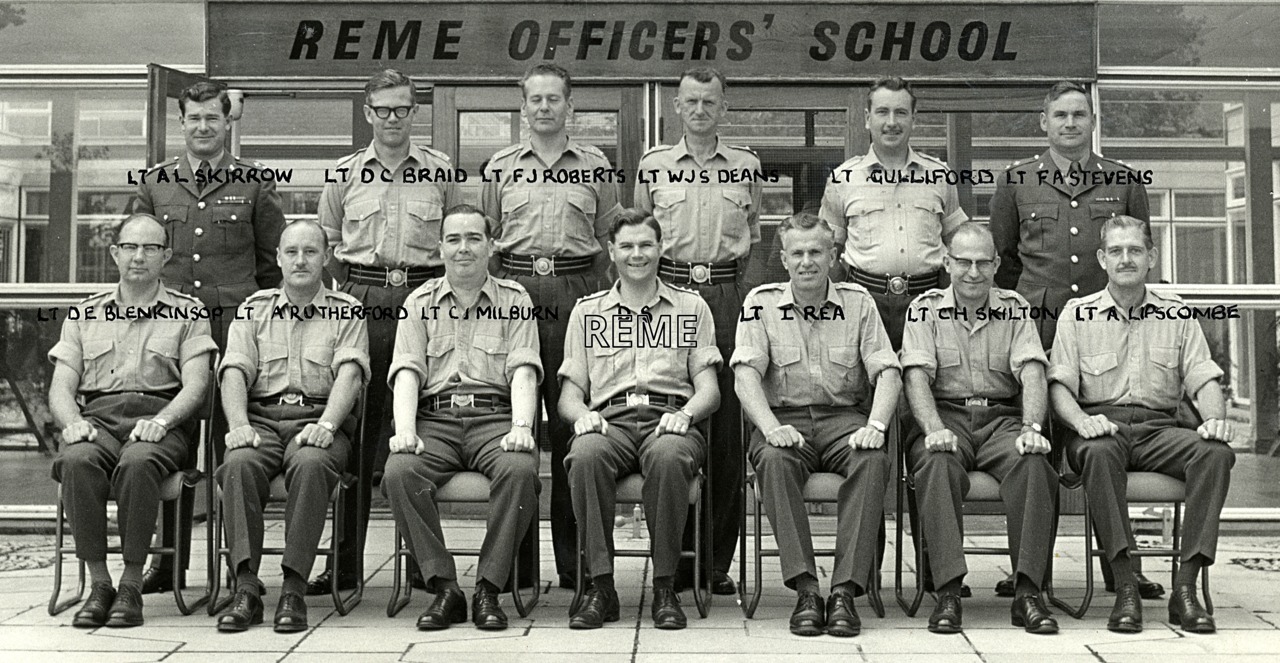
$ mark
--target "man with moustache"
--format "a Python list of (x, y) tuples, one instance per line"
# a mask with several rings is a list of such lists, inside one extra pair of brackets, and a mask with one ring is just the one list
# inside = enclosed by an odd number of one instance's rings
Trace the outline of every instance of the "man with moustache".
[(963, 550), (963, 500), (969, 489), (968, 471), (983, 471), (998, 480), (1008, 522), (1009, 551), (1015, 572), (1017, 597), (1011, 607), (1011, 623), (1035, 634), (1057, 633), (1058, 624), (1041, 602), (1040, 590), (1046, 580), (1054, 530), (1057, 474), (1047, 455), (1052, 447), (1042, 433), (1047, 411), (1046, 359), (1031, 319), (996, 317), (1025, 309), (1026, 301), (1015, 292), (991, 287), (999, 262), (989, 230), (967, 221), (951, 237), (943, 262), (951, 278), (950, 288), (930, 290), (912, 303), (912, 323), (906, 325), (901, 359), (908, 398), (916, 420), (907, 435), (908, 466), (914, 477), (921, 533), (939, 599), (927, 626), (932, 633), (956, 633), (962, 631), (961, 586), (967, 570)]
[[(826, 222), (813, 214), (799, 213), (781, 223), (782, 259), (791, 281), (761, 286), (748, 294), (743, 310), (753, 312), (737, 325), (737, 344), (731, 362), (745, 413), (754, 426), (749, 453), (779, 550), (785, 585), (797, 591), (797, 604), (789, 622), (792, 634), (855, 637), (862, 627), (852, 598), (873, 586), (877, 548), (890, 463), (885, 447), (886, 421), (893, 415), (901, 387), (899, 366), (871, 297), (861, 285), (831, 282), (828, 273), (837, 256), (833, 232)], [(816, 470), (844, 475), (837, 504), (836, 560), (831, 575), (831, 593), (825, 603), (821, 597), (803, 492), (808, 476)]]
[(507, 582), (520, 542), (538, 515), (538, 454), (532, 433), (542, 369), (538, 354), (537, 325), (530, 319), (492, 320), (473, 314), (479, 306), (500, 310), (531, 310), (531, 299), (517, 282), (490, 276), (487, 268), (493, 244), (483, 212), (463, 203), (447, 210), (441, 228), (441, 251), (446, 274), (417, 288), (405, 302), (409, 317), (400, 321), (388, 380), (393, 387), (395, 431), (382, 485), (395, 519), (428, 586), (433, 586), (437, 597), (416, 623), (419, 630), (439, 630), (467, 620), (467, 607), (452, 557), (447, 550), (434, 496), (456, 473), (466, 470), (482, 472), (491, 480), (487, 528), (476, 569), (476, 587), (471, 606), (473, 625), (482, 630), (504, 630), (508, 624), (497, 594)]
[[(264, 166), (241, 158), (225, 150), (231, 124), (232, 102), (224, 85), (206, 80), (184, 89), (178, 96), (181, 126), (186, 148), (184, 155), (154, 167), (140, 181), (132, 207), (133, 212), (152, 214), (164, 224), (172, 256), (161, 273), (166, 286), (198, 298), (210, 311), (220, 312), (211, 322), (212, 337), (220, 351), (225, 351), (228, 328), (238, 306), (255, 291), (280, 285), (281, 273), (275, 261), (276, 246), (285, 223), (274, 181), (243, 176)], [(143, 594), (172, 590), (172, 556), (161, 556), (144, 575)], [(211, 422), (216, 457), (220, 460), (227, 423), (220, 409)], [(190, 557), (190, 515), (183, 515), (184, 557)], [(164, 543), (171, 546), (173, 534), (162, 525)], [(168, 181), (159, 181), (159, 169), (172, 176)], [(179, 562), (184, 572), (188, 565), (188, 558)]]
[[(442, 213), (462, 200), (455, 182), (423, 182), (406, 178), (406, 172), (453, 168), (445, 153), (412, 143), (412, 128), (417, 109), (416, 87), (409, 77), (392, 68), (376, 73), (366, 82), (364, 116), (374, 132), (371, 145), (338, 161), (337, 167), (349, 169), (346, 181), (326, 183), (319, 202), (319, 223), (324, 227), (335, 259), (331, 269), (344, 291), (370, 307), (398, 310), (412, 290), (444, 272), (439, 248)], [(357, 499), (350, 500), (340, 545), (341, 567), (351, 573), (337, 581), (341, 590), (352, 589), (363, 566), (363, 547), (368, 525), (372, 478), (386, 450), (391, 428), (384, 413), (390, 410), (390, 391), (386, 378), (396, 331), (395, 317), (368, 320), (371, 374), (369, 379), (362, 449), (363, 465)], [(330, 594), (332, 574), (328, 569), (309, 584), (308, 595)], [(366, 169), (377, 175), (366, 184), (360, 176)]]
[[(686, 70), (681, 76), (673, 108), (683, 123), (684, 137), (677, 144), (654, 147), (643, 156), (638, 167), (641, 173), (657, 173), (655, 181), (636, 181), (635, 207), (653, 215), (663, 229), (663, 248), (658, 276), (669, 283), (694, 290), (707, 301), (716, 320), (717, 344), (723, 358), (733, 353), (735, 327), (746, 291), (746, 270), (752, 247), (761, 240), (759, 221), (762, 185), (758, 179), (723, 181), (720, 173), (758, 172), (762, 168), (758, 157), (750, 149), (725, 143), (718, 137), (718, 128), (728, 115), (727, 86), (724, 76), (714, 68), (703, 67)], [(738, 513), (742, 507), (740, 406), (733, 388), (733, 372), (723, 368), (718, 376), (722, 404), (712, 417), (712, 452), (717, 459), (712, 472), (713, 502), (721, 513)], [(737, 548), (740, 520), (726, 517), (713, 523), (712, 542), (715, 574), (710, 583), (713, 593), (731, 595), (737, 591), (728, 571)], [(668, 172), (694, 173), (694, 181), (671, 181)], [(701, 182), (703, 173), (710, 181)]]
[[(198, 442), (197, 411), (202, 405), (209, 382), (209, 354), (216, 351), (206, 318), (179, 316), (177, 310), (201, 308), (200, 300), (163, 287), (161, 272), (172, 256), (164, 224), (149, 214), (132, 214), (120, 225), (109, 251), (121, 274), (118, 287), (82, 301), (78, 306), (99, 311), (137, 307), (157, 312), (154, 317), (64, 321), (59, 342), (48, 352), (54, 367), (48, 399), (54, 421), (61, 427), (63, 446), (53, 464), (52, 477), (60, 483), (66, 514), (74, 533), (76, 556), (89, 568), (91, 593), (72, 620), (75, 627), (134, 627), (144, 624), (142, 596), (143, 570), (159, 510), (161, 482), (171, 473), (193, 466)], [(107, 498), (115, 493), (124, 568), (117, 590), (106, 563), (107, 531)]]
[[(292, 221), (282, 234), (276, 258), (285, 276), (280, 287), (257, 292), (246, 300), (230, 329), (227, 352), (220, 367), (222, 405), (230, 425), (225, 458), (215, 473), (222, 490), (222, 506), (236, 587), (231, 606), (218, 618), (218, 631), (239, 632), (263, 621), (262, 584), (259, 575), (264, 532), (263, 514), (273, 477), (283, 472), (288, 495), (285, 511), (285, 551), (282, 561), (283, 581), (274, 619), (275, 632), (294, 632), (307, 630), (306, 584), (324, 528), (330, 496), (350, 461), (357, 416), (351, 410), (369, 373), (367, 328), (363, 318), (330, 314), (361, 305), (353, 296), (328, 289), (322, 282), (329, 257), (325, 232), (316, 221)], [(302, 319), (274, 315), (275, 310), (296, 310)]]
[[(1150, 290), (1144, 282), (1157, 257), (1147, 221), (1122, 214), (1103, 221), (1096, 259), (1108, 277), (1103, 291), (1069, 301), (1060, 319), (1048, 377), (1050, 398), (1058, 418), (1070, 429), (1066, 449), (1067, 459), (1080, 474), (1098, 534), (1116, 577), (1116, 602), (1106, 625), (1111, 632), (1136, 633), (1143, 628), (1141, 594), (1131, 560), (1133, 537), (1128, 516), (1126, 481), (1128, 471), (1162, 472), (1187, 483), (1180, 562), (1168, 606), (1170, 622), (1191, 633), (1212, 633), (1216, 623), (1197, 598), (1196, 581), (1201, 569), (1214, 563), (1221, 511), (1226, 498), (1235, 457), (1230, 444), (1237, 435), (1226, 418), (1226, 408), (1220, 382), (1223, 372), (1213, 361), (1200, 323), (1194, 319), (1146, 317), (1145, 307), (1164, 309), (1187, 306), (1179, 297)], [(1184, 395), (1193, 396), (1204, 423), (1194, 430), (1180, 426), (1175, 412)]]
[[(619, 600), (614, 583), (612, 545), (617, 479), (639, 471), (644, 477), (643, 502), (651, 543), (653, 578), (652, 618), (658, 629), (684, 629), (687, 624), (674, 583), (689, 506), (687, 497), (705, 457), (706, 442), (694, 423), (708, 417), (720, 403), (715, 372), (722, 360), (715, 345), (715, 323), (707, 303), (693, 292), (669, 286), (658, 278), (662, 231), (656, 219), (638, 210), (627, 210), (615, 218), (608, 247), (620, 280), (612, 288), (581, 299), (570, 316), (562, 363), (560, 414), (573, 423), (574, 437), (565, 461), (576, 519), (582, 532), (585, 561), (594, 584), (570, 620), (571, 629), (593, 629), (620, 618)], [(629, 331), (632, 340), (646, 337), (642, 325), (670, 325), (671, 343), (612, 342)], [(692, 335), (687, 334), (688, 321), (692, 321)]]
[[(572, 84), (569, 72), (555, 64), (540, 64), (529, 68), (519, 82), (522, 97), (521, 112), (529, 126), (529, 139), (495, 153), (488, 162), (488, 177), (481, 190), (480, 206), (491, 221), (497, 256), (492, 266), (496, 275), (518, 281), (528, 292), (535, 305), (562, 312), (561, 316), (538, 320), (541, 363), (547, 370), (554, 371), (562, 364), (568, 314), (578, 299), (597, 290), (607, 264), (606, 244), (610, 225), (620, 211), (618, 185), (612, 178), (612, 166), (597, 147), (579, 142), (568, 135), (567, 123), (573, 113)], [(560, 587), (573, 588), (576, 534), (564, 460), (571, 431), (569, 422), (562, 420), (557, 409), (560, 385), (553, 379), (543, 385), (552, 460), (551, 516), (553, 547)], [(544, 172), (559, 173), (567, 171), (596, 172), (599, 168), (603, 178), (563, 184), (545, 181)]]

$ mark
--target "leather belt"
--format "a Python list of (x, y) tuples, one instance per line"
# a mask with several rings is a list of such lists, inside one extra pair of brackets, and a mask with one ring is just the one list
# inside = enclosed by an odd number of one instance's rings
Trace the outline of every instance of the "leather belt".
[(939, 271), (914, 276), (905, 275), (879, 275), (870, 273), (853, 266), (848, 266), (851, 280), (874, 293), (898, 295), (918, 295), (939, 285)]
[(310, 397), (300, 393), (285, 393), (277, 395), (251, 398), (249, 402), (262, 405), (291, 405), (295, 406), (314, 405), (323, 405), (327, 404), (327, 398)]
[(358, 284), (388, 287), (417, 287), (429, 280), (444, 275), (443, 266), (435, 267), (423, 267), (398, 269), (390, 269), (351, 264), (348, 268), (348, 279)]
[(460, 394), (455, 393), (451, 394), (441, 394), (428, 397), (425, 402), (429, 410), (436, 410), (449, 408), (472, 407), (482, 408), (487, 407), (510, 407), (511, 403), (509, 399), (505, 397), (490, 395)]
[(586, 272), (590, 270), (595, 261), (595, 256), (562, 256), (558, 257), (526, 255), (519, 255), (507, 253), (501, 253), (500, 258), (502, 267), (512, 273), (525, 276), (557, 276), (568, 275)]
[(938, 399), (942, 402), (960, 406), (980, 406), (985, 407), (998, 405), (1005, 406), (1017, 406), (1013, 398), (998, 398), (970, 397), (962, 399)]
[(688, 400), (679, 396), (673, 396), (662, 394), (643, 394), (632, 392), (612, 397), (606, 402), (606, 407), (619, 406), (658, 405), (664, 405), (676, 408), (684, 407)]
[(171, 400), (177, 396), (179, 390), (173, 389), (168, 390), (148, 391), (92, 391), (82, 392), (78, 395), (87, 403), (98, 398), (117, 395), (128, 395), (149, 396)]
[(715, 284), (733, 282), (738, 279), (738, 261), (729, 261), (714, 263), (702, 263), (678, 262), (665, 258), (660, 258), (658, 271), (660, 278), (678, 284)]

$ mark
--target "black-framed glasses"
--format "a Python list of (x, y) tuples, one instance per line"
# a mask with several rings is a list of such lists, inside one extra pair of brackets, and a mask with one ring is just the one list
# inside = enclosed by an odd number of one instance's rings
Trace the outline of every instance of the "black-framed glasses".
[(115, 246), (122, 252), (128, 254), (135, 254), (140, 248), (146, 257), (153, 257), (160, 254), (166, 247), (160, 244), (152, 244), (120, 243)]
[(375, 106), (366, 105), (366, 107), (372, 110), (377, 117), (381, 119), (388, 119), (393, 112), (398, 119), (404, 119), (412, 112), (415, 106), (399, 106), (395, 107)]
[(962, 272), (968, 272), (976, 265), (980, 272), (985, 272), (994, 268), (994, 260), (975, 260), (952, 258), (953, 261)]

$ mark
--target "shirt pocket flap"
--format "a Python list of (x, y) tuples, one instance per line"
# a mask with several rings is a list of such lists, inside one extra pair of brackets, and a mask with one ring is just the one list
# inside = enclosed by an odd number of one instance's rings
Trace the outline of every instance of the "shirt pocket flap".
[(477, 335), (473, 339), (473, 347), (486, 354), (492, 355), (497, 354), (506, 354), (508, 350), (506, 342), (504, 338), (495, 336)]
[(361, 222), (377, 214), (380, 208), (380, 204), (378, 200), (354, 200), (347, 203), (344, 207), (344, 212), (347, 221)]
[(287, 359), (289, 353), (287, 345), (276, 343), (264, 343), (260, 344), (259, 353), (262, 362), (269, 362)]
[(160, 356), (172, 359), (176, 359), (179, 354), (178, 344), (176, 340), (168, 339), (152, 339), (146, 348), (147, 352)]
[(749, 206), (751, 202), (751, 197), (749, 193), (738, 189), (724, 189), (721, 194), (725, 199), (733, 203), (740, 208), (745, 208)]
[(770, 357), (773, 363), (782, 366), (790, 365), (799, 362), (801, 358), (801, 349), (799, 346), (779, 345), (774, 345), (770, 350)]
[(653, 199), (655, 206), (663, 208), (672, 207), (686, 200), (687, 192), (683, 189), (661, 189), (654, 192)]
[(1179, 349), (1175, 347), (1153, 347), (1151, 353), (1151, 358), (1153, 362), (1166, 368), (1175, 369), (1179, 367)]
[(1090, 216), (1094, 219), (1105, 219), (1119, 215), (1124, 214), (1127, 209), (1119, 202), (1109, 202), (1107, 203), (1090, 203)]
[(1058, 215), (1058, 204), (1054, 203), (1051, 204), (1039, 203), (1018, 204), (1020, 219), (1024, 221), (1039, 220), (1056, 220)]
[(406, 206), (409, 214), (414, 217), (421, 220), (431, 221), (440, 220), (442, 216), (441, 204), (437, 201), (433, 200), (409, 200)]
[(88, 341), (84, 342), (82, 355), (84, 360), (96, 359), (112, 350), (114, 346), (114, 342), (110, 340), (100, 340), (96, 341)]
[(961, 355), (959, 349), (955, 348), (941, 347), (937, 347), (937, 362), (939, 367), (950, 367), (959, 366), (961, 362)]
[(305, 360), (318, 365), (327, 367), (331, 365), (334, 353), (333, 348), (322, 345), (314, 345), (303, 347), (303, 356)]
[(1116, 353), (1112, 352), (1108, 352), (1094, 355), (1081, 356), (1080, 361), (1081, 371), (1091, 375), (1101, 375), (1117, 367), (1118, 365), (1118, 358)]
[(430, 338), (427, 343), (426, 354), (431, 357), (438, 357), (442, 356), (453, 349), (454, 341), (452, 336)]
[(577, 191), (571, 191), (566, 194), (566, 198), (569, 204), (581, 211), (584, 215), (593, 217), (596, 212), (596, 200), (594, 196)]
[(932, 215), (940, 215), (942, 211), (942, 205), (938, 200), (931, 198), (924, 199), (912, 200), (912, 206), (917, 209), (927, 212)]
[(162, 205), (155, 208), (155, 215), (163, 221), (185, 221), (188, 213), (188, 205)]
[(509, 213), (519, 209), (527, 205), (530, 200), (530, 193), (525, 190), (514, 190), (502, 194), (501, 203), (501, 208), (503, 213)]
[(886, 206), (883, 202), (861, 199), (852, 199), (846, 203), (845, 212), (847, 217), (855, 217), (864, 216), (884, 211)]
[(829, 348), (828, 353), (830, 361), (835, 364), (848, 368), (852, 368), (857, 367), (860, 363), (860, 355), (857, 347), (853, 346), (836, 346)]
[(1012, 373), (1011, 361), (1009, 352), (992, 351), (988, 357), (988, 367), (990, 370), (1008, 374)]

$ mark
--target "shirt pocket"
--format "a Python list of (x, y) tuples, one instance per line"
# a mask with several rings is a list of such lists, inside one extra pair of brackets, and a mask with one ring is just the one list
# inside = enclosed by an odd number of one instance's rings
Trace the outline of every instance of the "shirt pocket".
[[(444, 376), (445, 367), (454, 349), (454, 335), (434, 337), (428, 339), (426, 349), (426, 362), (429, 375), (435, 375)], [(421, 388), (426, 389), (427, 385), (423, 384)]]
[(328, 397), (333, 385), (333, 371), (332, 364), (334, 352), (334, 348), (323, 345), (309, 345), (302, 348), (303, 361), (302, 368), (303, 390), (305, 394), (315, 397)]
[(442, 203), (438, 197), (429, 192), (424, 192), (421, 198), (407, 200), (408, 223), (402, 228), (403, 235), (402, 240), (406, 246), (430, 252), (438, 250), (443, 212)]
[(595, 393), (621, 393), (618, 382), (627, 379), (621, 376), (634, 374), (630, 366), (626, 365), (627, 353), (622, 352), (623, 348), (619, 346), (597, 345), (589, 349), (590, 356), (588, 376), (590, 383), (588, 391)]
[(190, 208), (186, 205), (160, 205), (155, 208), (155, 215), (164, 225), (168, 241), (168, 245), (180, 253), (191, 253), (191, 244), (188, 233), (182, 233), (183, 225), (187, 220)]
[(507, 341), (502, 337), (476, 334), (472, 339), (474, 366), (479, 373), (473, 376), (485, 382), (500, 383), (506, 383), (505, 369), (509, 349)]
[(839, 386), (843, 388), (861, 383), (861, 377), (865, 372), (861, 360), (858, 346), (833, 346), (828, 349), (828, 356), (829, 360), (840, 379), (840, 384), (831, 386)]
[(213, 225), (216, 233), (220, 234), (222, 244), (219, 248), (224, 255), (239, 255), (252, 252), (254, 248), (254, 230), (252, 222), (253, 209), (251, 205), (245, 204), (220, 204), (215, 202), (213, 206)]
[(1033, 250), (1042, 250), (1050, 248), (1052, 231), (1057, 222), (1059, 207), (1058, 203), (1029, 203), (1018, 205), (1020, 222), (1019, 226), (1021, 243)]
[(727, 238), (740, 239), (747, 235), (747, 221), (751, 212), (751, 197), (749, 192), (734, 188), (721, 189), (721, 231)]
[(910, 205), (910, 210), (913, 218), (909, 221), (909, 227), (902, 230), (902, 232), (908, 232), (917, 243), (929, 246), (940, 245), (941, 229), (941, 220), (943, 208), (941, 202), (933, 198), (913, 200)]
[(1115, 202), (1089, 203), (1090, 217), (1096, 222), (1100, 224), (1104, 222), (1108, 219), (1115, 216), (1125, 214), (1127, 210), (1123, 203), (1117, 201)]
[(1182, 381), (1180, 373), (1180, 349), (1176, 347), (1151, 347), (1151, 363), (1154, 369), (1147, 376), (1151, 383), (1152, 390), (1161, 400), (1174, 401), (1180, 400), (1182, 389)]
[(674, 237), (679, 227), (679, 223), (687, 198), (687, 191), (682, 188), (662, 188), (653, 191), (654, 216), (662, 229), (664, 237), (670, 239)]
[(594, 194), (578, 190), (569, 190), (565, 196), (567, 204), (565, 210), (566, 214), (565, 219), (564, 233), (575, 238), (580, 242), (590, 245), (594, 243), (595, 229), (594, 225), (597, 211), (597, 202)]
[(531, 193), (525, 189), (516, 189), (503, 192), (501, 200), (501, 212), (503, 221), (521, 218), (527, 216), (530, 212)]
[(344, 206), (344, 214), (342, 242), (349, 253), (366, 253), (371, 252), (375, 242), (375, 238), (380, 229), (375, 227), (376, 218), (380, 211), (380, 203), (374, 199), (355, 199), (347, 202)]
[(845, 212), (849, 240), (855, 249), (863, 251), (873, 250), (883, 243), (882, 234), (883, 217), (886, 207), (883, 202), (860, 199), (854, 199), (846, 204)]
[(776, 389), (775, 393), (782, 395), (788, 394), (793, 395), (803, 394), (809, 380), (807, 375), (801, 375), (804, 369), (801, 365), (802, 351), (799, 346), (783, 345), (771, 345), (770, 350), (771, 372)]
[(83, 373), (81, 383), (81, 388), (87, 391), (96, 391), (111, 388), (116, 367), (115, 341), (109, 340), (84, 341), (82, 351)]
[(1118, 367), (1118, 357), (1115, 351), (1091, 355), (1084, 355), (1080, 357), (1080, 364), (1081, 378), (1080, 392), (1082, 396), (1086, 395), (1091, 400), (1105, 399), (1118, 395), (1120, 377), (1112, 372)]
[(157, 338), (152, 338), (143, 350), (144, 358), (142, 369), (144, 377), (143, 386), (150, 389), (160, 389), (167, 388), (175, 383), (181, 385), (181, 377), (179, 361), (179, 347), (177, 339)]
[(259, 346), (259, 354), (257, 383), (264, 385), (259, 391), (269, 394), (283, 390), (288, 387), (288, 346), (280, 343), (262, 342)]

